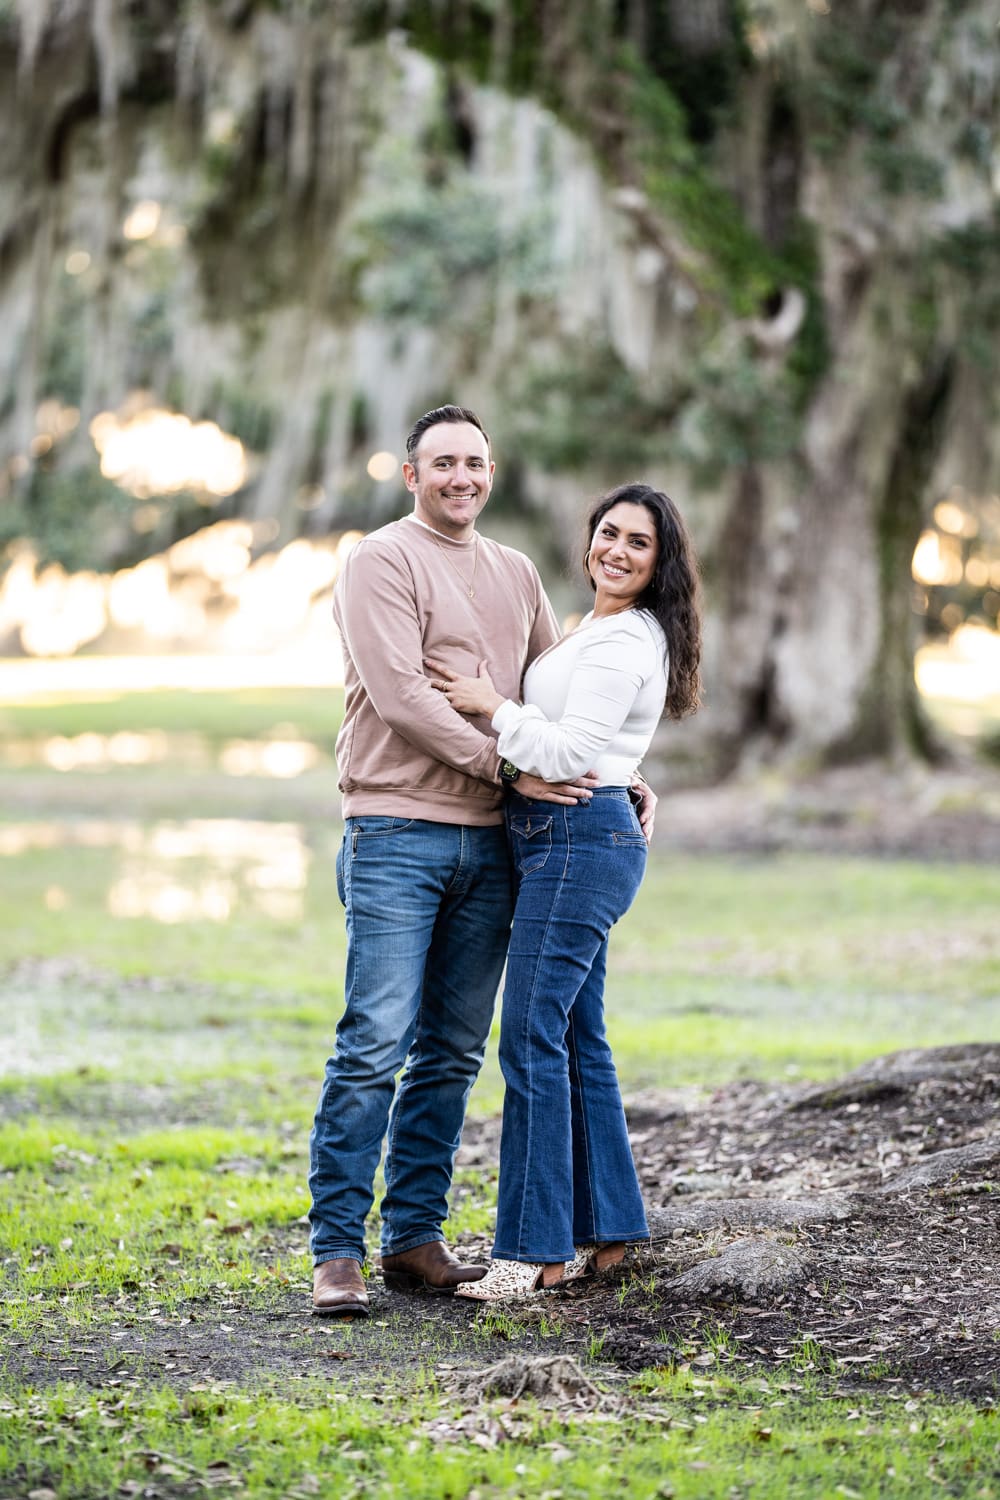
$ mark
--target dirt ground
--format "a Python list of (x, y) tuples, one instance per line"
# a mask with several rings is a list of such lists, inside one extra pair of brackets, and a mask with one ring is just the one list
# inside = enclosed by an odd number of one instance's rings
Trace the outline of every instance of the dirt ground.
[[(225, 1382), (263, 1384), (301, 1379), (378, 1396), (419, 1371), (485, 1368), (507, 1353), (574, 1356), (604, 1378), (663, 1365), (746, 1374), (783, 1371), (792, 1382), (809, 1369), (834, 1377), (837, 1387), (937, 1392), (992, 1403), (1000, 1393), (1000, 1045), (902, 1053), (871, 1063), (832, 1086), (733, 1084), (706, 1095), (651, 1096), (634, 1101), (629, 1119), (653, 1233), (652, 1244), (614, 1272), (540, 1295), (497, 1314), (449, 1298), (388, 1293), (373, 1273), (371, 1318), (355, 1323), (312, 1317), (306, 1283), (278, 1288), (265, 1309), (232, 1295), (188, 1304), (172, 1317), (122, 1304), (110, 1326), (66, 1335), (54, 1306), (50, 1337), (10, 1338), (4, 1353), (6, 1376), (41, 1386), (61, 1377), (105, 1389), (161, 1381), (210, 1391)], [(459, 1161), (479, 1166), (496, 1160), (498, 1121), (469, 1122)], [(466, 1256), (489, 1253), (486, 1240), (461, 1245)]]

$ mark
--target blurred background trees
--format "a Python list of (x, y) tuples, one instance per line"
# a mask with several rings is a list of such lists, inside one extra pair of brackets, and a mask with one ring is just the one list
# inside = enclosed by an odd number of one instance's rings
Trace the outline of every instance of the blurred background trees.
[[(397, 467), (403, 437), (415, 415), (444, 399), (475, 405), (493, 434), (499, 477), (486, 529), (532, 552), (564, 610), (586, 604), (569, 579), (585, 500), (609, 484), (643, 476), (670, 490), (691, 520), (703, 559), (708, 600), (707, 710), (670, 738), (676, 754), (702, 780), (763, 757), (810, 763), (931, 748), (912, 675), (916, 640), (973, 622), (994, 630), (1000, 603), (1000, 342), (1000, 57), (993, 0), (182, 0), (0, 0), (0, 307), (0, 545), (7, 544), (1, 649), (27, 649), (12, 579), (56, 582), (135, 566), (222, 521), (240, 521), (241, 533), (214, 531), (216, 585), (233, 565), (303, 540), (368, 529), (408, 508)], [(202, 554), (176, 554), (171, 578), (193, 604), (206, 597)], [(320, 567), (295, 585), (315, 594), (330, 586)], [(105, 630), (95, 604), (83, 642)]]

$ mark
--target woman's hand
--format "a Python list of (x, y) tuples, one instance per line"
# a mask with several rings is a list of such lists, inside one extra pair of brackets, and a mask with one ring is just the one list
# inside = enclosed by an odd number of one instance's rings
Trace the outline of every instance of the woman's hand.
[(631, 784), (632, 790), (638, 794), (640, 799), (636, 804), (636, 810), (642, 831), (646, 839), (647, 844), (651, 843), (654, 827), (657, 797), (641, 775), (637, 772), (634, 776)]
[(490, 719), (505, 700), (498, 694), (490, 676), (485, 661), (479, 663), (478, 677), (464, 677), (434, 660), (428, 659), (426, 664), (432, 673), (431, 684), (443, 693), (457, 711), (467, 714), (480, 715)]

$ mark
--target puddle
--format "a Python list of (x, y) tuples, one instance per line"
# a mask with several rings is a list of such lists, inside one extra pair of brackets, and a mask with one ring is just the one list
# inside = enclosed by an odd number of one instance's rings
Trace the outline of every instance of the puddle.
[[(84, 820), (74, 824), (45, 821), (0, 824), (0, 857), (15, 857), (39, 850), (105, 849), (118, 855), (105, 894), (106, 910), (118, 919), (149, 918), (165, 923), (196, 921), (225, 922), (240, 905), (281, 921), (294, 922), (302, 918), (310, 855), (300, 825), (236, 819), (199, 819), (146, 824), (124, 821)], [(59, 885), (49, 885), (40, 898), (49, 910), (59, 911), (72, 904), (72, 893)]]
[(236, 739), (216, 744), (197, 734), (173, 734), (162, 731), (121, 731), (107, 735), (89, 731), (73, 736), (9, 739), (0, 744), (0, 768), (13, 769), (43, 767), (62, 772), (89, 771), (98, 772), (168, 763), (180, 769), (220, 769), (227, 775), (292, 779), (321, 764), (331, 764), (331, 756), (313, 742), (296, 738)]

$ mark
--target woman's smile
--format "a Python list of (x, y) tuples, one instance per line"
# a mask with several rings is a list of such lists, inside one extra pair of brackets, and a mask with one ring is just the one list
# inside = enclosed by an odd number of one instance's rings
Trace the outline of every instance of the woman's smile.
[(589, 570), (596, 589), (595, 615), (617, 612), (634, 606), (650, 585), (655, 573), (658, 555), (658, 542), (652, 518), (643, 505), (623, 501), (611, 507), (602, 517), (594, 532), (589, 555)]

